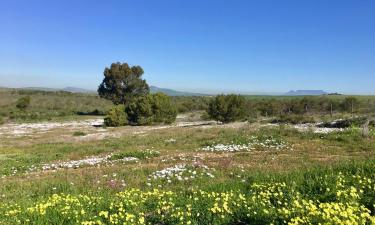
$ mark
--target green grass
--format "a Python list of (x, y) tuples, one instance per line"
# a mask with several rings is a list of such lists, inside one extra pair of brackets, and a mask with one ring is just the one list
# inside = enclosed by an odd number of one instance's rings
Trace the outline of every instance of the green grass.
[[(43, 215), (27, 212), (26, 208), (42, 203), (57, 193), (62, 199), (77, 198), (81, 205), (68, 205), (77, 210), (85, 209), (85, 214), (77, 217), (78, 222), (98, 217), (101, 211), (107, 211), (111, 214), (118, 213), (117, 203), (133, 200), (137, 202), (137, 207), (127, 206), (127, 212), (138, 216), (142, 212), (148, 215), (145, 219), (152, 224), (179, 224), (172, 215), (174, 211), (167, 211), (165, 219), (153, 214), (164, 200), (179, 212), (186, 211), (189, 204), (193, 205), (193, 211), (203, 213), (208, 216), (199, 218), (195, 215), (189, 218), (193, 224), (266, 224), (273, 222), (280, 225), (283, 220), (291, 221), (294, 216), (287, 216), (277, 211), (277, 200), (290, 204), (288, 210), (297, 210), (292, 205), (295, 199), (302, 204), (303, 200), (311, 200), (323, 212), (318, 202), (335, 206), (342, 203), (357, 204), (367, 208), (374, 216), (374, 190), (370, 189), (352, 201), (339, 198), (337, 194), (355, 187), (358, 192), (362, 187), (358, 177), (375, 180), (374, 174), (375, 166), (375, 134), (372, 128), (370, 138), (362, 138), (360, 130), (354, 128), (341, 133), (319, 134), (308, 132), (299, 132), (286, 126), (258, 128), (256, 124), (237, 128), (168, 128), (137, 135), (125, 131), (121, 137), (86, 141), (81, 140), (52, 142), (47, 137), (41, 142), (28, 142), (33, 137), (25, 137), (16, 142), (0, 141), (0, 203), (0, 220), (7, 224), (15, 223), (13, 219), (18, 219), (26, 225), (29, 218), (35, 224), (76, 224), (77, 220), (70, 220), (61, 213), (66, 203), (60, 202)], [(239, 203), (241, 208), (231, 205), (234, 214), (225, 214), (226, 219), (207, 210), (213, 207), (216, 199), (205, 196), (195, 203), (190, 196), (195, 197), (197, 189), (207, 192), (223, 193), (238, 192), (244, 194), (248, 202), (255, 206), (249, 210), (259, 212), (258, 216), (247, 216), (249, 211), (244, 210), (238, 198), (231, 198), (231, 202)], [(271, 138), (293, 145), (293, 149), (280, 151), (266, 148), (258, 149), (248, 152), (224, 153), (215, 153), (200, 151), (202, 147), (216, 143), (228, 144), (233, 143), (240, 144), (247, 143), (252, 135), (261, 141)], [(83, 159), (87, 157), (108, 155), (112, 154), (109, 162), (96, 166), (85, 166), (75, 169), (62, 169), (55, 171), (40, 171), (42, 164)], [(179, 180), (174, 176), (169, 183), (167, 179), (153, 180), (151, 174), (180, 164), (186, 164), (188, 169), (199, 174), (210, 172), (215, 178), (203, 174), (187, 180)], [(151, 194), (155, 188), (164, 193), (171, 191), (175, 197), (170, 201)], [(252, 198), (269, 191), (273, 197), (270, 204), (263, 198), (256, 202), (252, 202)], [(287, 198), (279, 198), (274, 195), (280, 183), (285, 183), (286, 188), (281, 188)], [(9, 207), (19, 208), (20, 212), (10, 216), (6, 216)], [(137, 157), (139, 162), (121, 162), (124, 157)], [(143, 202), (133, 198), (135, 194), (146, 196), (147, 201)], [(345, 180), (344, 188), (337, 184), (339, 176)], [(94, 206), (89, 204), (82, 195), (98, 203)], [(71, 218), (76, 218), (73, 208), (69, 211)], [(292, 215), (307, 216), (301, 210)], [(270, 211), (268, 215), (261, 213), (264, 209)], [(105, 218), (99, 217), (103, 223), (109, 223)], [(133, 196), (120, 197), (124, 192)], [(110, 203), (116, 204), (116, 208), (110, 209)], [(32, 171), (28, 170), (34, 166), (39, 169)], [(324, 222), (319, 216), (316, 221)], [(192, 174), (185, 171), (183, 176)], [(67, 136), (72, 136), (71, 129)], [(345, 207), (344, 212), (351, 211)], [(203, 165), (208, 167), (207, 172)], [(112, 131), (122, 130), (117, 128)]]

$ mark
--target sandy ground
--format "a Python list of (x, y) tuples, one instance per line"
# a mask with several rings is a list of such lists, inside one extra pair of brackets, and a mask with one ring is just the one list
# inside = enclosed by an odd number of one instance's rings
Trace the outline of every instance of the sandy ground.
[[(84, 141), (101, 140), (107, 138), (113, 138), (120, 137), (124, 135), (147, 135), (147, 133), (164, 129), (177, 128), (199, 128), (203, 129), (217, 127), (238, 128), (247, 124), (243, 122), (222, 125), (214, 121), (186, 121), (186, 115), (179, 115), (175, 124), (167, 125), (141, 126), (129, 126), (113, 128), (104, 128), (103, 125), (104, 120), (101, 118), (90, 119), (79, 121), (53, 122), (25, 123), (18, 124), (14, 123), (5, 124), (0, 126), (0, 141), (12, 140), (32, 142), (43, 141), (49, 140), (49, 142), (56, 141)], [(85, 135), (77, 136), (73, 135), (76, 132), (81, 132)]]
[[(203, 121), (199, 120), (191, 121), (191, 116), (184, 114), (178, 116), (176, 122), (170, 125), (138, 126), (129, 126), (113, 128), (103, 128), (103, 118), (97, 118), (78, 121), (52, 122), (30, 123), (25, 123), (17, 124), (13, 123), (5, 124), (0, 126), (0, 143), (4, 144), (5, 142), (14, 140), (28, 142), (50, 142), (57, 141), (80, 142), (97, 140), (101, 140), (107, 138), (117, 138), (126, 135), (138, 135), (142, 136), (146, 135), (150, 132), (156, 132), (159, 130), (177, 128), (195, 128), (206, 129), (218, 127), (225, 128), (240, 128), (246, 126), (251, 126), (256, 129), (262, 127), (269, 126), (271, 127), (279, 125), (275, 124), (254, 124), (250, 125), (245, 122), (238, 122), (227, 124), (220, 124), (214, 121)], [(343, 129), (333, 128), (320, 128), (312, 124), (299, 124), (290, 126), (302, 132), (311, 131), (317, 133), (326, 133), (338, 131), (343, 131)], [(74, 135), (75, 132), (82, 132), (82, 135)]]

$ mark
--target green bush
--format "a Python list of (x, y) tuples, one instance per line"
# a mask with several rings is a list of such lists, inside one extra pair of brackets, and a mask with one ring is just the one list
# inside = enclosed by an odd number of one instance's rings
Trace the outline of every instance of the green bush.
[(86, 136), (87, 134), (85, 132), (79, 131), (75, 131), (73, 134), (73, 136)]
[(148, 125), (154, 123), (164, 123), (169, 124), (175, 121), (177, 115), (177, 111), (175, 107), (172, 103), (170, 99), (167, 95), (161, 93), (153, 94), (137, 98), (126, 107), (126, 112), (128, 116), (128, 120), (130, 124), (135, 125)]
[(2, 117), (0, 117), (0, 125), (4, 124), (4, 121)]
[(29, 107), (31, 99), (30, 96), (25, 96), (20, 98), (19, 98), (16, 103), (16, 107), (21, 110), (24, 110)]
[(126, 114), (124, 105), (117, 105), (113, 107), (112, 107), (107, 114), (104, 120), (104, 123), (106, 126), (113, 127), (123, 126), (127, 124), (128, 120), (127, 114)]
[(314, 123), (315, 121), (313, 117), (306, 116), (302, 115), (293, 114), (291, 115), (282, 115), (279, 117), (271, 121), (273, 123), (284, 123), (297, 124)]
[(151, 95), (152, 97), (152, 110), (154, 115), (153, 122), (169, 124), (174, 122), (177, 116), (177, 110), (176, 108), (171, 101), (170, 97), (162, 93), (158, 93)]
[(152, 103), (152, 99), (150, 95), (146, 95), (148, 96), (139, 97), (132, 101), (126, 108), (126, 112), (128, 116), (128, 118), (129, 124), (134, 125), (147, 125), (151, 124), (153, 120)]
[(245, 99), (243, 96), (231, 94), (232, 95), (219, 95), (214, 98), (209, 104), (209, 106), (207, 112), (209, 114), (211, 118), (225, 123), (230, 122), (231, 122), (242, 119), (245, 117)]
[(121, 152), (113, 154), (109, 159), (110, 160), (119, 160), (130, 157), (134, 157), (140, 159), (147, 159), (159, 156), (161, 154), (157, 151), (153, 150), (143, 150), (139, 151)]

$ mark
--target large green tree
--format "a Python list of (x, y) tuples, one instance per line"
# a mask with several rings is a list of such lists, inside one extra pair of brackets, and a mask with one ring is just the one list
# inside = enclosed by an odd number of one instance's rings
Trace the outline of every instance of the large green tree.
[(138, 97), (147, 95), (149, 92), (149, 87), (145, 80), (141, 78), (144, 72), (140, 66), (130, 66), (126, 63), (113, 63), (109, 68), (105, 68), (104, 73), (104, 78), (98, 89), (98, 93), (100, 97), (110, 100), (115, 104), (122, 104), (127, 105), (134, 99)]

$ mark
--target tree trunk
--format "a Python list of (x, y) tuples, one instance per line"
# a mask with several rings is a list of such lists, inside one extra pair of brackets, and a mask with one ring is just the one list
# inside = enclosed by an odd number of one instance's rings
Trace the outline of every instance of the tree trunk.
[(330, 107), (330, 116), (332, 119), (333, 115), (333, 105), (331, 102)]
[(351, 112), (353, 118), (354, 116), (354, 108), (353, 99), (351, 102)]
[(370, 119), (367, 119), (362, 128), (362, 135), (364, 138), (368, 138), (369, 136), (369, 127)]

